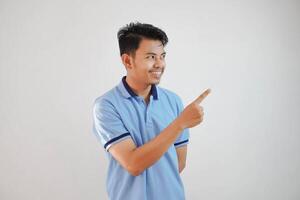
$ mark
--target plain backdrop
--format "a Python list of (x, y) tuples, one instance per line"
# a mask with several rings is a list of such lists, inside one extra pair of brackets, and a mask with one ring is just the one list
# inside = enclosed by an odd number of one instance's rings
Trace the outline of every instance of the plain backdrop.
[(233, 1), (145, 1), (53, 0), (49, 1), (33, 0), (22, 1), (8, 0), (0, 0), (0, 200), (86, 200), (107, 199), (105, 184), (107, 161), (103, 148), (92, 132), (92, 108), (94, 100), (108, 90), (117, 85), (126, 71), (120, 60), (116, 33), (120, 27), (133, 21), (153, 24), (166, 32), (170, 40), (167, 46), (166, 69), (160, 85), (177, 93), (186, 106), (208, 87), (213, 91), (203, 102), (205, 117), (203, 123), (191, 130), (190, 143), (188, 147), (187, 166), (182, 174), (187, 200), (267, 200), (299, 200), (300, 170), (300, 127), (299, 123), (300, 81), (300, 1)]

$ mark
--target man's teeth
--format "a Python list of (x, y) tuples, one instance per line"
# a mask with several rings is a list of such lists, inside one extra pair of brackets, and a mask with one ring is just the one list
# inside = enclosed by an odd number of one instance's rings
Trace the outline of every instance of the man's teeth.
[(151, 73), (157, 74), (158, 75), (162, 73), (161, 71), (152, 71)]

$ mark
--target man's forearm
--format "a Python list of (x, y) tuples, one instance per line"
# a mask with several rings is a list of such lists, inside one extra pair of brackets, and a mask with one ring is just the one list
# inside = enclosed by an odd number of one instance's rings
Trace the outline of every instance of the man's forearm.
[(168, 150), (171, 145), (173, 145), (177, 138), (183, 130), (184, 129), (180, 126), (179, 119), (177, 118), (171, 123), (158, 135), (153, 139), (147, 143), (133, 150), (132, 155), (131, 153), (130, 165), (133, 166), (136, 175), (138, 175), (144, 171), (146, 169), (152, 165), (158, 160), (159, 160), (164, 153)]

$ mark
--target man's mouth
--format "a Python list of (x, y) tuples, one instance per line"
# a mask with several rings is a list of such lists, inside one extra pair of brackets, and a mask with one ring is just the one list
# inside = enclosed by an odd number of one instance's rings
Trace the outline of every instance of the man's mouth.
[(155, 75), (161, 75), (162, 73), (162, 71), (151, 71), (149, 72)]

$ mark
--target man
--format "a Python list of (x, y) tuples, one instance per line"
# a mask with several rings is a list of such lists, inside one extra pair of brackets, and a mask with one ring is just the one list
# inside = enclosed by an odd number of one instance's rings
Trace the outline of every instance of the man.
[(127, 72), (118, 85), (95, 100), (93, 111), (94, 124), (93, 128), (94, 132), (101, 142), (107, 153), (109, 163), (108, 174), (106, 179), (108, 195), (110, 200), (185, 200), (184, 188), (179, 174), (185, 167), (186, 162), (187, 146), (189, 139), (189, 129), (203, 121), (203, 109), (199, 104), (208, 94), (210, 90), (206, 91), (184, 109), (180, 97), (171, 91), (157, 86), (165, 69), (165, 59), (166, 53), (164, 49), (169, 39), (164, 31), (152, 25), (137, 22), (128, 24), (119, 30), (118, 36), (121, 58)]

